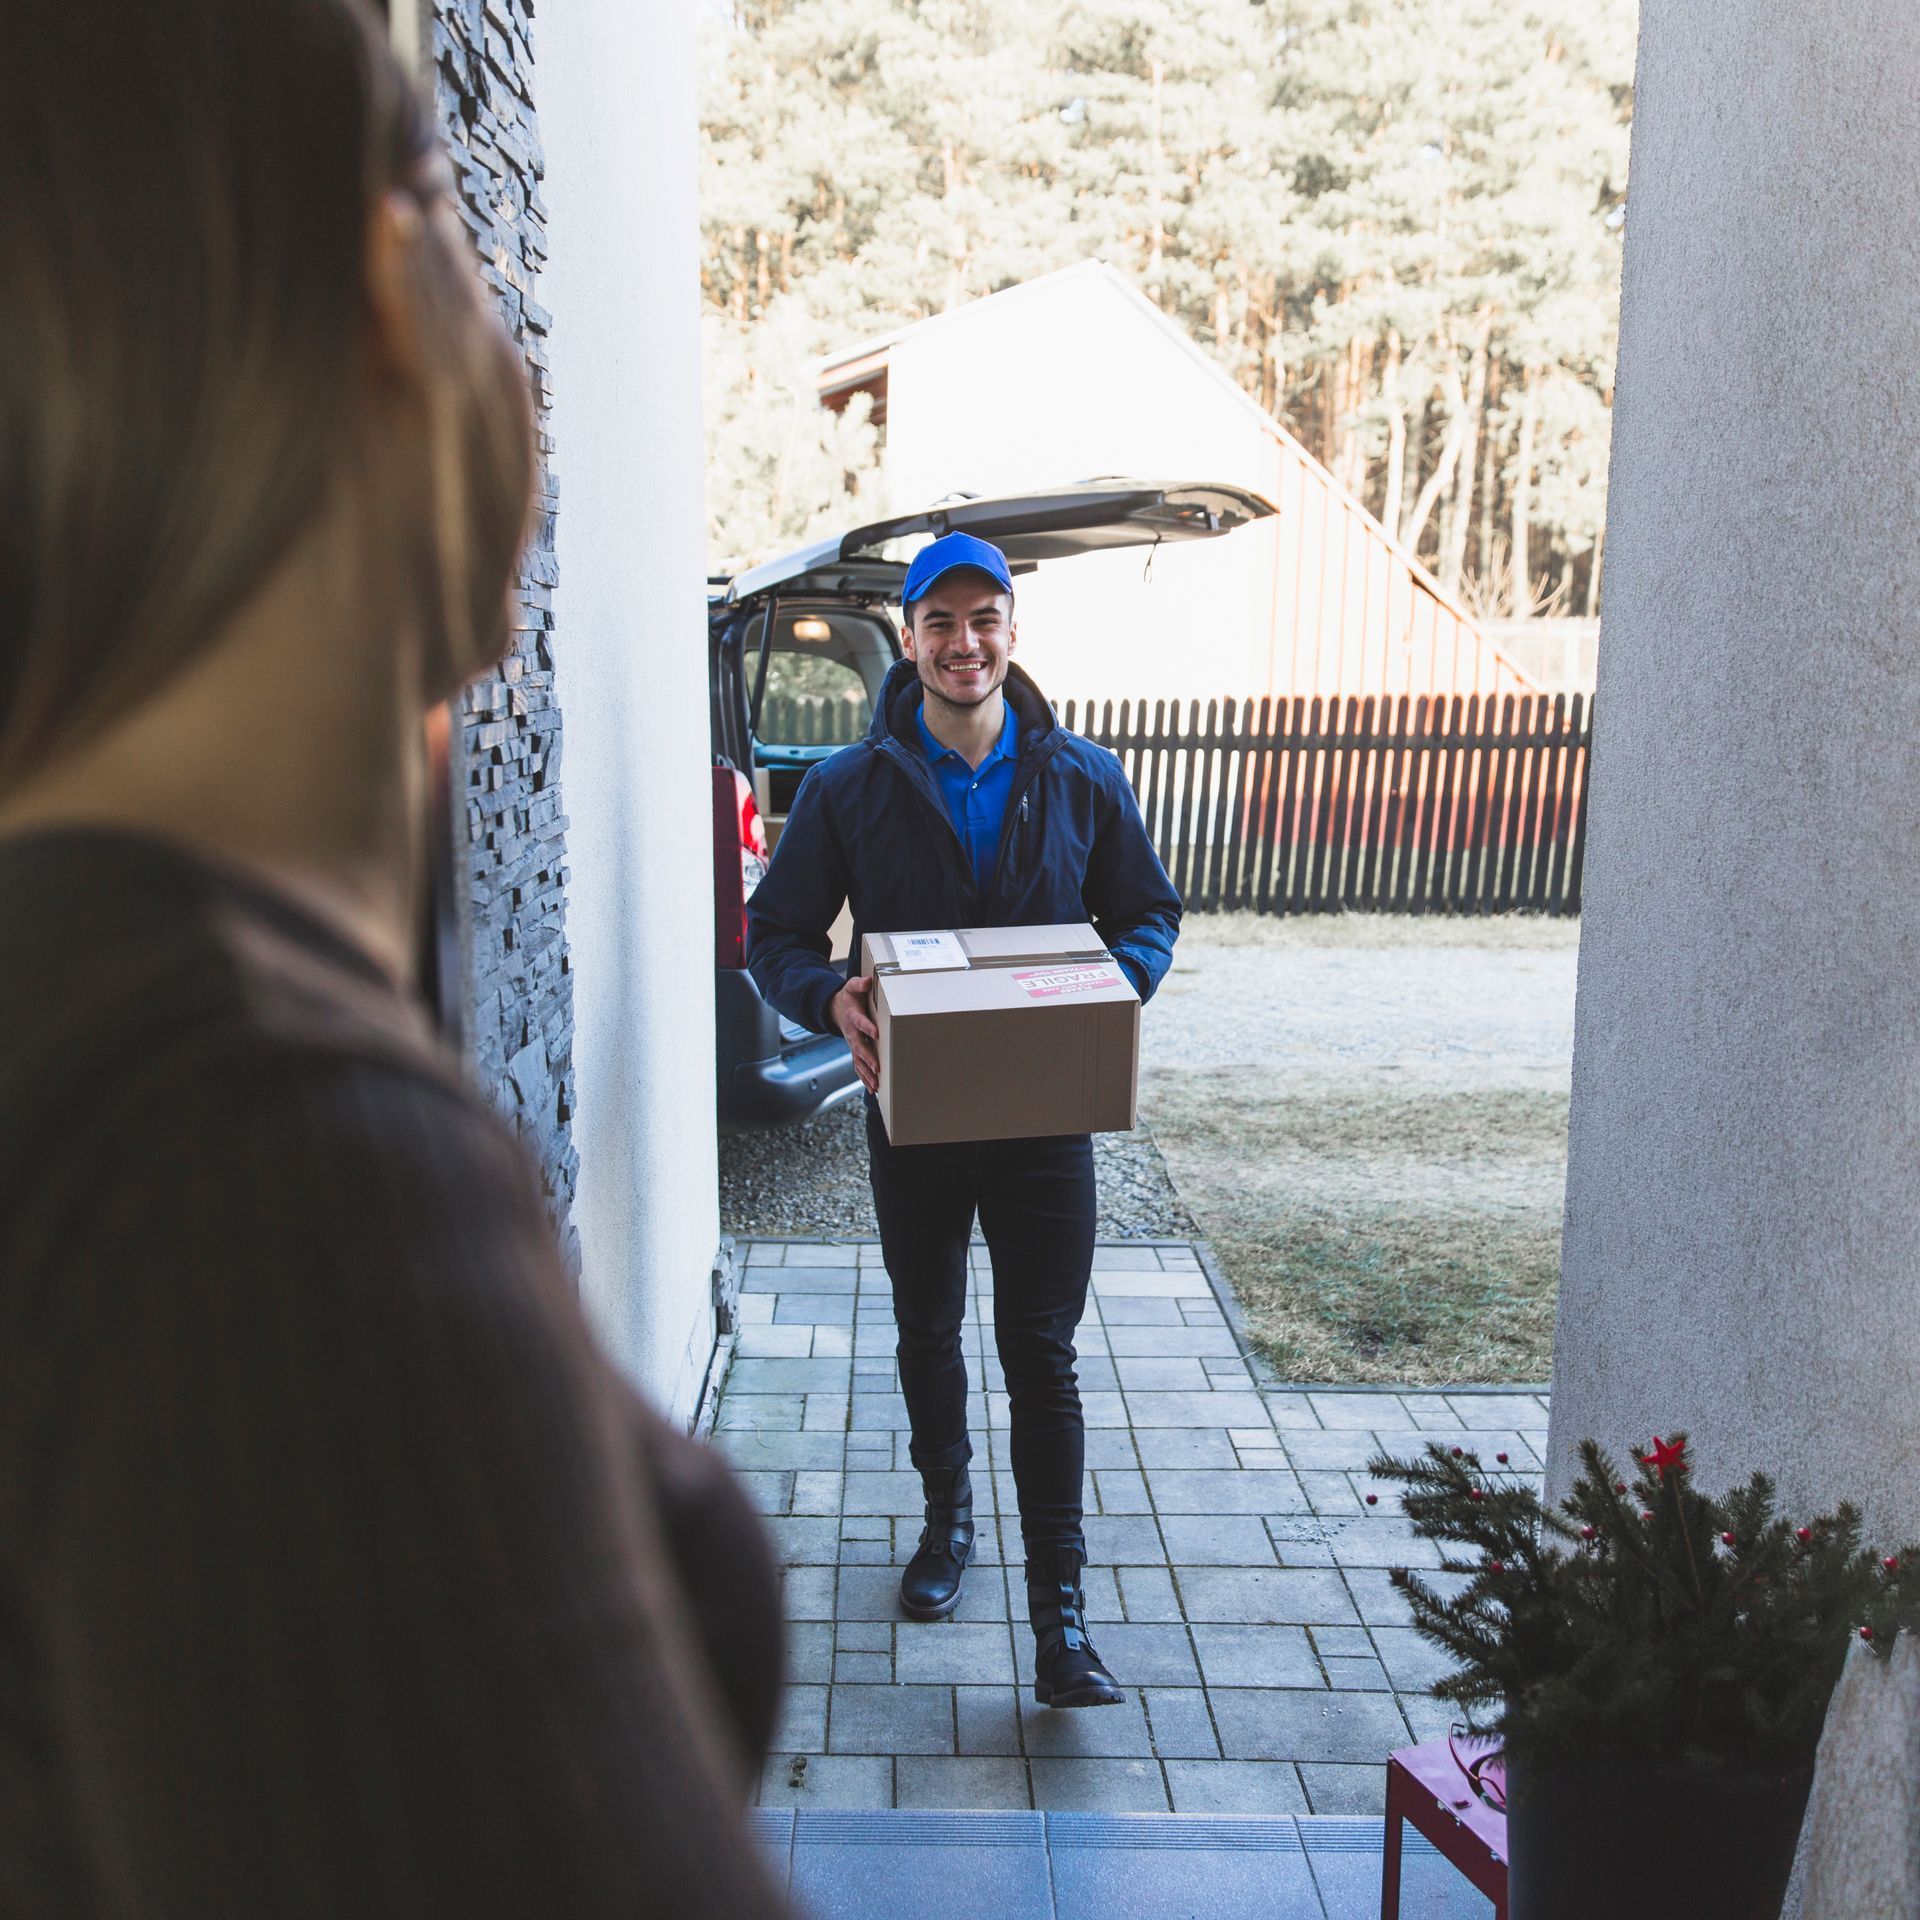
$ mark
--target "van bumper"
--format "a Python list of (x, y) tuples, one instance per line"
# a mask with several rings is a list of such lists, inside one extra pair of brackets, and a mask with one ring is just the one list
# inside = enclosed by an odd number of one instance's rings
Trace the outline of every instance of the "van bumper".
[(860, 1086), (849, 1049), (839, 1036), (805, 1034), (799, 1037), (764, 1000), (746, 970), (716, 968), (716, 1015), (718, 1116), (723, 1127), (762, 1128), (796, 1123), (858, 1095)]

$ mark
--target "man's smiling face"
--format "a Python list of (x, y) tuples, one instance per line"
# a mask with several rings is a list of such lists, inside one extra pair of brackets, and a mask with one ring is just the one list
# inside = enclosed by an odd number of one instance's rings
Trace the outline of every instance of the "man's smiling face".
[(986, 573), (969, 568), (956, 568), (940, 577), (914, 607), (902, 643), (928, 696), (960, 709), (978, 706), (1002, 685), (1017, 637), (1012, 597)]

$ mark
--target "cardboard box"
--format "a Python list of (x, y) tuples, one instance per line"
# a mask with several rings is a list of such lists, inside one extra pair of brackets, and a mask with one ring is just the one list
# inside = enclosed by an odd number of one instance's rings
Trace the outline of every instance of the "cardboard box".
[(900, 1146), (1132, 1129), (1135, 1125), (1141, 1001), (1090, 925), (1079, 924), (864, 935), (859, 971), (876, 976), (873, 1001), (879, 1036), (880, 1080), (877, 1097), (890, 1141)]

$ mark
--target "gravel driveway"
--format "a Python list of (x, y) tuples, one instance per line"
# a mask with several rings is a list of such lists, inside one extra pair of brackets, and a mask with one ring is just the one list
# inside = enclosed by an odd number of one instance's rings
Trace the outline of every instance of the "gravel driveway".
[[(1285, 1165), (1299, 1160), (1284, 1136), (1333, 1137), (1328, 1098), (1440, 1096), (1530, 1094), (1564, 1105), (1570, 1055), (1575, 926), (1569, 923), (1351, 917), (1287, 919), (1190, 917), (1171, 973), (1143, 1020), (1143, 1125), (1137, 1133), (1096, 1138), (1102, 1239), (1183, 1237), (1196, 1231), (1195, 1215), (1170, 1174), (1155, 1125), (1179, 1142), (1175, 1157), (1201, 1163), (1186, 1177), (1209, 1193), (1274, 1117), (1273, 1096), (1298, 1096), (1312, 1111), (1296, 1111), (1275, 1150)], [(724, 1137), (719, 1145), (723, 1228), (736, 1235), (873, 1236), (860, 1105), (856, 1102), (798, 1127)], [(1397, 1184), (1503, 1193), (1522, 1208), (1557, 1213), (1558, 1164), (1468, 1153), (1427, 1157), (1397, 1173)], [(1378, 1151), (1318, 1155), (1315, 1191), (1354, 1204), (1371, 1196), (1381, 1176)], [(1211, 1109), (1211, 1128), (1193, 1126), (1194, 1106)]]
[[(862, 1104), (856, 1100), (810, 1123), (720, 1139), (720, 1201), (723, 1230), (736, 1236), (877, 1237), (866, 1170), (867, 1160)], [(1192, 1217), (1178, 1198), (1150, 1130), (1144, 1126), (1133, 1135), (1101, 1135), (1094, 1138), (1099, 1204), (1098, 1238), (1105, 1240), (1188, 1238), (1196, 1232)]]

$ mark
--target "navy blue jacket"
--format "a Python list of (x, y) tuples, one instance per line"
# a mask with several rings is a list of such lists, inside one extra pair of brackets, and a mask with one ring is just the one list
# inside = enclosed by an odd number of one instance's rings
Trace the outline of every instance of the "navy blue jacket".
[(1031, 678), (1010, 665), (1004, 691), (1018, 722), (1018, 755), (995, 865), (983, 890), (928, 767), (913, 719), (923, 694), (912, 662), (902, 660), (887, 675), (867, 738), (814, 766), (801, 782), (768, 871), (748, 903), (748, 965), (762, 995), (780, 1012), (813, 1032), (831, 1031), (827, 1008), (846, 977), (829, 959), (829, 931), (844, 901), (852, 906), (855, 965), (863, 934), (948, 928), (1090, 922), (1148, 999), (1169, 966), (1182, 906), (1150, 842), (1125, 773), (1113, 754), (1060, 727)]

